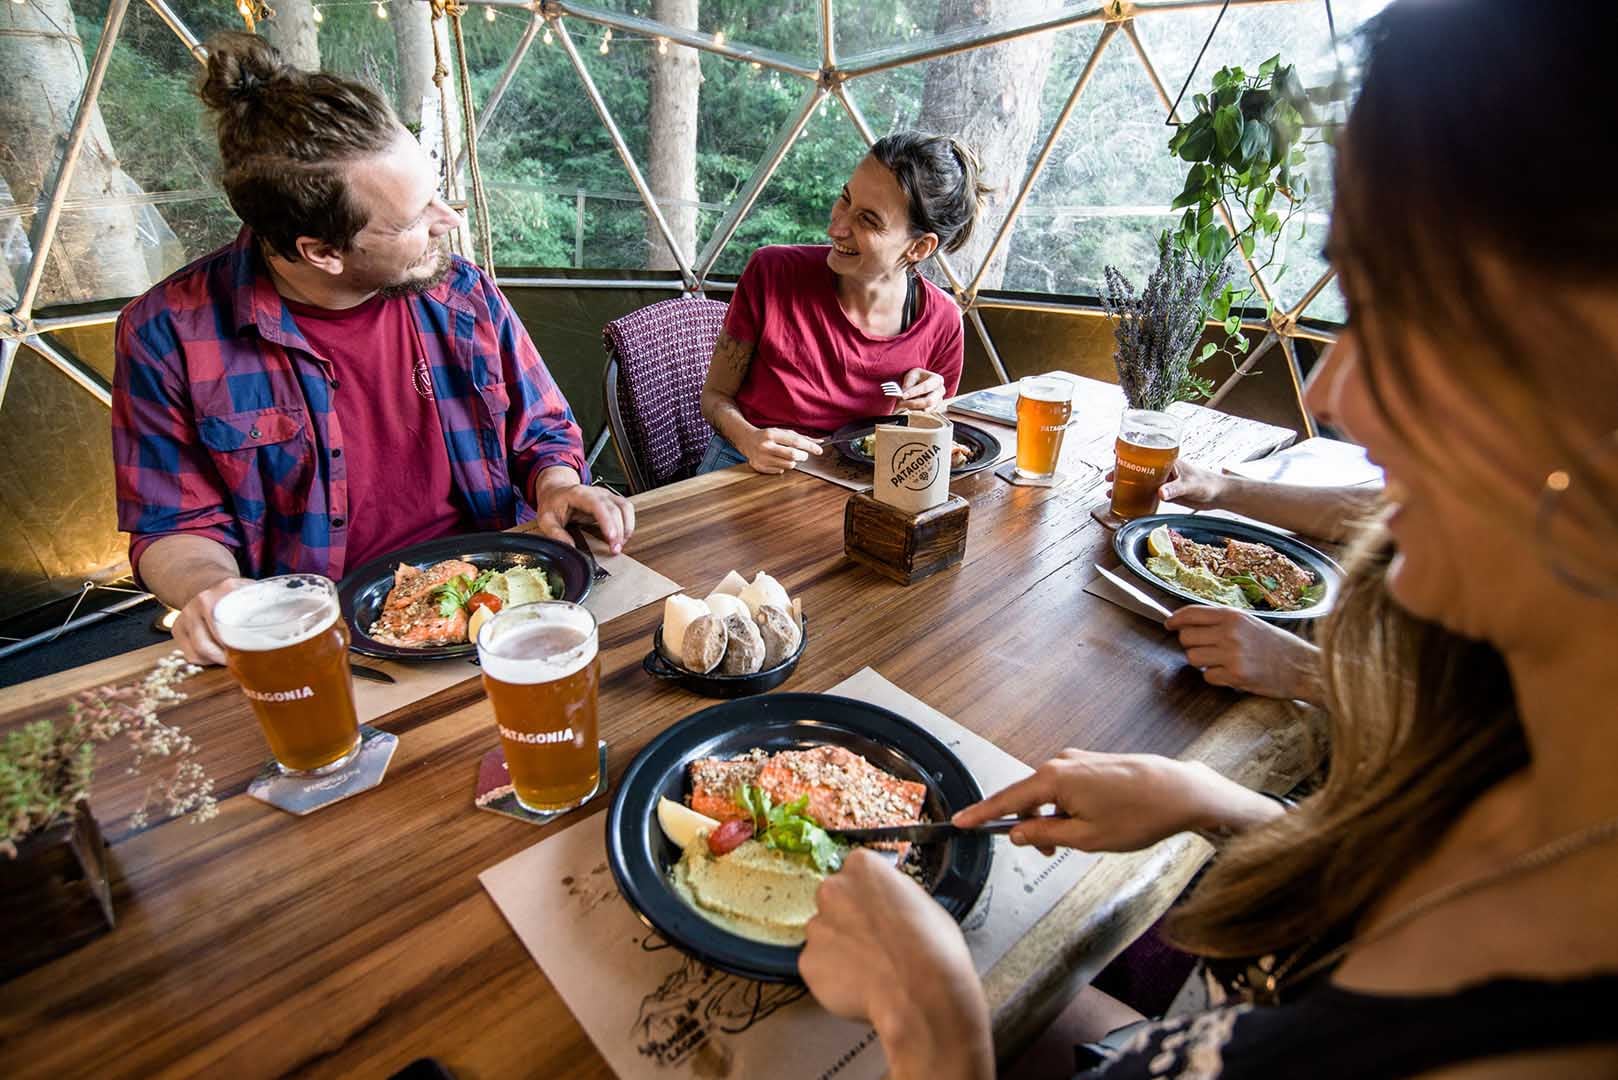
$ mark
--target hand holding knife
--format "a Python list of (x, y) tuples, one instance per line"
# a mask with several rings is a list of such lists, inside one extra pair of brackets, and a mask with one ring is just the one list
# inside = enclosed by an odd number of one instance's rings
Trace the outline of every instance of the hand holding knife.
[(869, 828), (828, 829), (828, 834), (834, 839), (847, 842), (870, 843), (905, 841), (916, 843), (936, 843), (971, 834), (1001, 835), (1010, 833), (1018, 824), (1045, 819), (1067, 818), (1063, 813), (1025, 818), (1005, 818), (992, 820), (972, 828), (964, 828), (949, 822), (928, 823), (913, 825)]

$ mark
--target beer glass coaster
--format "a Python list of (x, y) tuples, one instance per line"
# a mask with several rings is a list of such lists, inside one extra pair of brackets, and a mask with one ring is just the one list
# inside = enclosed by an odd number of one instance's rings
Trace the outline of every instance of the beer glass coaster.
[(361, 746), (354, 758), (341, 768), (325, 775), (296, 776), (283, 773), (274, 760), (269, 761), (249, 786), (247, 792), (250, 796), (293, 814), (304, 815), (375, 787), (381, 783), (398, 744), (398, 736), (362, 723), (360, 729)]
[(995, 475), (1009, 483), (1019, 486), (1052, 487), (1063, 487), (1078, 480), (1082, 487), (1094, 482), (1100, 474), (1100, 470), (1087, 463), (1081, 463), (1077, 470), (1062, 470), (1050, 477), (1038, 478), (1023, 477), (1017, 474), (1015, 457), (1000, 465), (994, 470)]
[(1112, 513), (1110, 498), (1093, 506), (1090, 511), (1092, 517), (1108, 531), (1114, 531), (1125, 523), (1125, 519), (1118, 517)]
[[(475, 805), (479, 808), (526, 822), (541, 825), (547, 824), (579, 808), (547, 812), (534, 811), (525, 807), (518, 801), (510, 781), (507, 765), (502, 750), (497, 746), (483, 757), (479, 769)], [(606, 741), (599, 741), (598, 784), (579, 805), (586, 805), (608, 790), (608, 747)]]

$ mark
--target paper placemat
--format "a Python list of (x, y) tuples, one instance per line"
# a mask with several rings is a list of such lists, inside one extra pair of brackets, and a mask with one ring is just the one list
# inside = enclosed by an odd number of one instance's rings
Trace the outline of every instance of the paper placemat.
[[(478, 675), (480, 671), (474, 657), (415, 663), (391, 661), (356, 655), (353, 662), (384, 672), (395, 680), (392, 685), (359, 678), (354, 683), (358, 720), (364, 724)], [(584, 604), (601, 624), (679, 591), (679, 584), (627, 555), (610, 555), (599, 538), (585, 534), (598, 565), (610, 575), (594, 584)]]
[[(618, 893), (605, 859), (605, 813), (599, 813), (482, 872), (479, 879), (615, 1073), (627, 1079), (765, 1075), (775, 1080), (877, 1080), (886, 1073), (886, 1060), (871, 1028), (831, 1016), (811, 1000), (802, 986), (763, 984), (713, 971), (678, 952), (645, 926)], [(963, 923), (975, 967), (984, 973), (1088, 871), (1096, 856), (1067, 850), (1050, 859), (996, 837), (993, 868), (982, 898)], [(987, 794), (1029, 774), (1030, 768), (866, 668), (829, 691), (888, 708), (927, 728), (959, 754)]]
[(796, 466), (798, 471), (856, 492), (867, 492), (873, 489), (874, 466), (848, 460), (834, 447), (825, 447), (819, 457), (811, 456)]
[[(827, 446), (819, 457), (811, 456), (796, 467), (800, 471), (856, 492), (872, 491), (874, 471), (872, 466), (848, 460), (836, 447)], [(1015, 456), (1016, 446), (1016, 433), (1014, 428), (974, 418), (970, 420), (963, 420), (992, 434), (999, 440), (1001, 451), (994, 461), (999, 463)], [(955, 417), (945, 417), (952, 423), (958, 422)]]

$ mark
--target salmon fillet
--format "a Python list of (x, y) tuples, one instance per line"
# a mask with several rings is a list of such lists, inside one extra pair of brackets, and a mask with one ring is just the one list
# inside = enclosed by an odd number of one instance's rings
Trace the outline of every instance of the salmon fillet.
[(395, 573), (395, 583), (384, 602), (382, 612), (369, 631), (370, 636), (381, 642), (411, 647), (464, 643), (467, 639), (468, 614), (458, 609), (451, 617), (440, 614), (436, 592), (439, 586), (457, 577), (475, 578), (479, 572), (475, 566), (462, 560), (447, 560), (422, 570), (406, 564), (400, 564)]
[(1265, 600), (1276, 610), (1290, 610), (1299, 606), (1301, 591), (1313, 584), (1313, 575), (1268, 545), (1227, 539), (1225, 561), (1230, 572), (1247, 574), (1262, 582), (1275, 581), (1274, 587), (1264, 586)]
[[(1315, 583), (1313, 574), (1267, 544), (1226, 539), (1223, 548), (1193, 541), (1172, 529), (1170, 534), (1176, 556), (1186, 565), (1205, 569), (1218, 576), (1248, 575), (1260, 582), (1264, 602), (1272, 609), (1281, 611), (1294, 610), (1301, 606), (1301, 591)], [(1273, 588), (1262, 585), (1265, 580), (1276, 582)]]
[(736, 760), (704, 759), (691, 763), (691, 809), (719, 820), (744, 817), (748, 814), (735, 802), (739, 789), (750, 784), (761, 787), (778, 806), (808, 795), (808, 815), (826, 829), (918, 824), (927, 789), (922, 784), (895, 778), (844, 747), (822, 746), (806, 750), (781, 752), (768, 757), (759, 752)]

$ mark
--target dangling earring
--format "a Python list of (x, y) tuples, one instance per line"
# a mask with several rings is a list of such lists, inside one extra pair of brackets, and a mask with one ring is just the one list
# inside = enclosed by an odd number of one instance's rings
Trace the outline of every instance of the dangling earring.
[[(1586, 595), (1601, 599), (1618, 599), (1618, 580), (1596, 581), (1587, 576), (1585, 567), (1574, 568), (1565, 557), (1562, 545), (1557, 543), (1552, 533), (1558, 511), (1565, 510), (1565, 501), (1577, 484), (1571, 468), (1558, 467), (1548, 474), (1542, 485), (1536, 513), (1535, 539), (1542, 551), (1542, 556), (1552, 573), (1569, 586)], [(1618, 453), (1618, 429), (1607, 438), (1606, 453)], [(1591, 457), (1598, 458), (1604, 452), (1598, 449)]]

